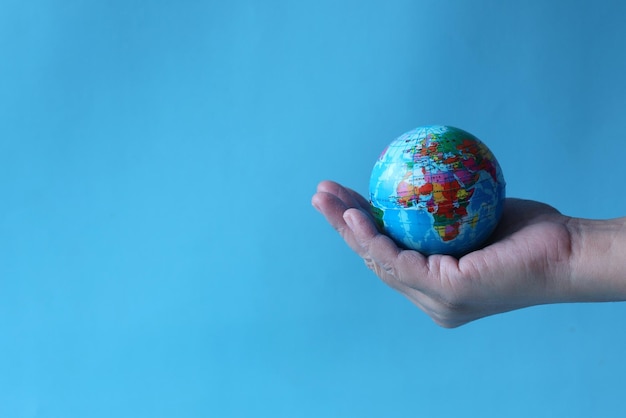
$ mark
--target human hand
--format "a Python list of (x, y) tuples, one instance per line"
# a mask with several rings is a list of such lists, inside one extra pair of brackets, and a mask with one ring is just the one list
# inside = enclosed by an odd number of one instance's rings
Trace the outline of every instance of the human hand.
[(539, 304), (584, 300), (573, 280), (572, 265), (577, 248), (572, 237), (571, 218), (560, 214), (557, 210), (545, 204), (533, 201), (507, 198), (502, 219), (487, 245), (458, 259), (445, 255), (424, 256), (416, 251), (401, 249), (387, 236), (378, 231), (369, 210), (369, 202), (356, 192), (331, 181), (324, 181), (319, 184), (311, 202), (326, 218), (348, 244), (383, 281), (406, 296), (441, 326), (450, 328), (459, 326), (482, 317)]

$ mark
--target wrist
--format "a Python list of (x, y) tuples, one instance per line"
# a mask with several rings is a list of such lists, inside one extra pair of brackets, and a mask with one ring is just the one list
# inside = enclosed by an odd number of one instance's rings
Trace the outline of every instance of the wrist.
[(620, 218), (608, 220), (595, 220), (576, 218), (571, 218), (568, 224), (571, 237), (570, 280), (573, 300), (582, 302), (603, 301), (621, 301), (626, 300), (626, 218)]

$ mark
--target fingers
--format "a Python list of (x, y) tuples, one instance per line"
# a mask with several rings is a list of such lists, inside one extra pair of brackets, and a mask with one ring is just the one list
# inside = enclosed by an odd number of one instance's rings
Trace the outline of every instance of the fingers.
[[(345, 211), (343, 216), (347, 226), (350, 230), (354, 244), (353, 248), (363, 259), (367, 267), (371, 270), (382, 280), (388, 285), (406, 295), (410, 292), (410, 289), (397, 279), (395, 268), (393, 261), (396, 257), (399, 250), (395, 244), (387, 237), (378, 233), (370, 218), (361, 211), (355, 208), (351, 208)], [(380, 258), (381, 248), (385, 256)]]
[(348, 192), (353, 198), (356, 203), (363, 209), (368, 213), (369, 213), (370, 209), (370, 202), (360, 194), (357, 192), (349, 188), (345, 188)]
[(351, 230), (355, 241), (361, 249), (360, 255), (365, 261), (367, 266), (375, 272), (384, 282), (404, 295), (441, 326), (452, 327), (456, 326), (456, 311), (449, 309), (452, 305), (446, 301), (446, 295), (442, 293), (442, 267), (454, 261), (454, 257), (438, 256), (432, 256), (428, 258), (415, 251), (401, 249), (388, 237), (379, 233), (371, 220), (360, 211), (355, 209), (348, 209), (344, 214), (345, 223)]
[[(367, 267), (374, 271), (383, 280), (393, 287), (399, 290), (400, 284), (395, 278), (395, 269), (393, 262), (400, 250), (391, 239), (379, 233), (369, 213), (369, 203), (356, 192), (331, 181), (324, 181), (318, 187), (318, 191), (312, 199), (312, 204), (325, 216), (327, 220), (340, 234), (353, 251), (363, 258)], [(374, 257), (369, 253), (372, 247), (378, 258)], [(371, 244), (378, 240), (382, 241), (382, 246)], [(382, 250), (384, 254), (379, 254)]]
[(363, 258), (370, 259), (379, 267), (381, 274), (393, 277), (393, 279), (406, 286), (419, 290), (423, 287), (422, 281), (428, 277), (430, 273), (426, 258), (418, 252), (399, 248), (391, 238), (378, 232), (373, 222), (359, 210), (349, 209), (343, 215), (346, 224), (351, 230), (355, 240), (360, 248), (360, 254)]
[(337, 230), (352, 249), (364, 259), (367, 265), (378, 273), (386, 281), (391, 277), (408, 285), (415, 285), (415, 279), (429, 274), (426, 258), (417, 252), (402, 250), (387, 236), (379, 233), (369, 213), (369, 205), (365, 199), (357, 193), (337, 183), (329, 181), (319, 183), (318, 190), (311, 202), (326, 218), (331, 225)]
[(323, 181), (318, 185), (317, 192), (312, 199), (313, 206), (324, 215), (329, 223), (339, 232), (342, 237), (355, 252), (361, 255), (361, 250), (354, 239), (352, 232), (347, 226), (343, 218), (343, 214), (347, 209), (356, 208), (363, 211), (369, 215), (369, 204), (366, 199), (358, 193), (335, 182), (331, 181)]
[(318, 185), (317, 192), (329, 193), (334, 195), (342, 201), (349, 207), (360, 208), (369, 211), (369, 202), (357, 192), (332, 181), (323, 181)]
[[(407, 296), (410, 300), (442, 326), (455, 326), (454, 315), (447, 315), (449, 305), (441, 294), (442, 278), (445, 274), (442, 270), (456, 269), (457, 261), (451, 256), (432, 256), (428, 258), (415, 251), (400, 249), (392, 239), (378, 231), (369, 211), (369, 203), (357, 193), (334, 182), (321, 182), (312, 200), (313, 205), (325, 216), (328, 221), (341, 235), (346, 242), (364, 261), (367, 267), (375, 272), (386, 284)], [(446, 265), (451, 268), (442, 269)]]
[(319, 191), (313, 196), (312, 203), (315, 208), (324, 215), (329, 224), (338, 232), (353, 251), (360, 255), (362, 251), (360, 246), (354, 237), (353, 233), (346, 223), (343, 217), (344, 212), (350, 208), (350, 202), (347, 203), (332, 192)]
[(344, 220), (353, 233), (361, 249), (360, 256), (370, 258), (383, 267), (386, 272), (390, 274), (395, 274), (394, 264), (397, 259), (400, 250), (390, 238), (379, 233), (368, 217), (364, 216), (361, 211), (354, 209), (349, 209), (343, 215)]

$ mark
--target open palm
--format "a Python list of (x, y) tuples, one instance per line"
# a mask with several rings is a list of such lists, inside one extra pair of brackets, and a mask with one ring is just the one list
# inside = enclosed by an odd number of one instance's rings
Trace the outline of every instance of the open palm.
[(550, 206), (539, 202), (510, 198), (506, 200), (503, 216), (489, 243), (482, 248), (458, 259), (448, 255), (432, 255), (427, 257), (415, 251), (401, 249), (388, 237), (378, 231), (369, 211), (369, 203), (357, 193), (337, 183), (325, 181), (320, 183), (312, 202), (349, 245), (382, 280), (405, 295), (442, 327), (455, 327), (485, 316), (538, 304), (567, 301), (572, 249), (571, 235), (568, 226), (569, 219)]

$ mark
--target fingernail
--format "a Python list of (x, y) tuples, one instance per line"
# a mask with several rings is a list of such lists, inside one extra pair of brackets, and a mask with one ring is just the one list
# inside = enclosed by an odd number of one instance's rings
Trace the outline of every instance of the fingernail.
[(313, 198), (311, 202), (312, 206), (319, 212), (321, 212), (319, 205), (317, 203), (315, 198)]
[(354, 229), (355, 223), (356, 222), (352, 213), (348, 211), (345, 211), (343, 215), (344, 220), (350, 229)]

